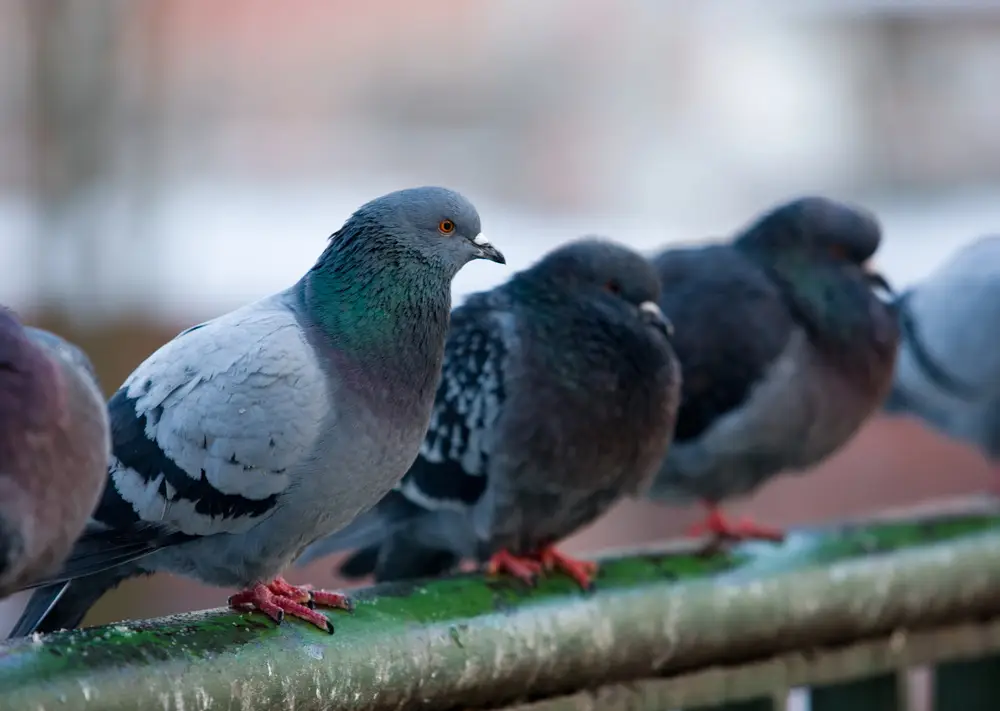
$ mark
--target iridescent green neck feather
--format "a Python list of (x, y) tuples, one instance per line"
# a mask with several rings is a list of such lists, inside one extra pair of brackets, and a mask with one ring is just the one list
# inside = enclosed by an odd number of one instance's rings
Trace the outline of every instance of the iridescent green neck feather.
[(748, 253), (760, 264), (779, 287), (787, 304), (814, 344), (834, 359), (839, 367), (853, 371), (870, 371), (874, 364), (878, 364), (876, 376), (881, 378), (881, 371), (893, 362), (899, 335), (894, 309), (884, 304), (875, 296), (860, 269), (837, 263), (821, 261), (801, 250), (753, 250)]
[(432, 389), (440, 368), (450, 312), (450, 274), (430, 264), (415, 251), (378, 234), (375, 230), (338, 233), (302, 282), (302, 297), (310, 317), (327, 338), (338, 362), (359, 365), (359, 374), (367, 379), (383, 380), (388, 387), (407, 380), (419, 390)]

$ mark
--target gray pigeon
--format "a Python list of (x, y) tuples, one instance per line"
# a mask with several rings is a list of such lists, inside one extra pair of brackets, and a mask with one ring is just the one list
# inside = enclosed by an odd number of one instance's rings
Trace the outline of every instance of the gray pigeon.
[(430, 417), (449, 323), (451, 280), (464, 264), (479, 257), (504, 264), (504, 257), (481, 235), (478, 211), (462, 196), (444, 188), (426, 187), (390, 193), (359, 208), (336, 234), (311, 270), (291, 288), (185, 331), (156, 351), (131, 374), (109, 403), (113, 444), (108, 483), (91, 525), (62, 571), (33, 596), (11, 636), (76, 626), (102, 592), (131, 576), (160, 571), (188, 576), (211, 585), (242, 588), (229, 602), (235, 609), (258, 609), (279, 623), (287, 612), (332, 633), (332, 625), (311, 604), (348, 608), (345, 595), (290, 586), (280, 575), (308, 544), (343, 527), (392, 489), (415, 459)]
[(82, 532), (104, 488), (110, 448), (110, 437), (107, 411), (89, 360), (79, 349), (55, 335), (39, 329), (23, 327), (13, 313), (0, 306), (0, 597), (4, 597), (49, 574), (56, 573)]
[(1000, 341), (990, 325), (1000, 323), (1000, 236), (983, 237), (961, 249), (922, 282), (902, 294), (899, 299), (903, 337), (892, 390), (884, 406), (888, 413), (914, 415), (947, 435), (975, 445), (993, 462), (1000, 460)]
[(455, 568), (461, 559), (489, 560), (490, 572), (504, 571), (531, 582), (545, 569), (559, 568), (587, 588), (597, 565), (572, 559), (554, 548), (559, 541), (596, 519), (624, 496), (640, 494), (647, 488), (671, 440), (680, 390), (680, 370), (668, 339), (669, 324), (656, 304), (660, 287), (653, 267), (637, 253), (608, 241), (584, 239), (558, 249), (496, 289), (474, 295), (453, 313), (443, 372), (430, 425), (418, 458), (399, 486), (351, 526), (306, 550), (300, 565), (336, 550), (361, 549), (341, 570), (352, 578), (374, 572), (378, 581), (433, 576)]
[(700, 500), (709, 508), (706, 522), (692, 529), (692, 534), (709, 533), (720, 537), (781, 539), (782, 532), (748, 522), (729, 523), (717, 508), (724, 499), (748, 494), (770, 478), (787, 471), (809, 469), (845, 444), (880, 405), (889, 390), (899, 337), (895, 309), (883, 300), (890, 288), (883, 278), (865, 267), (880, 244), (880, 227), (872, 214), (821, 197), (806, 197), (782, 205), (756, 219), (730, 243), (665, 251), (653, 260), (664, 287), (660, 305), (676, 327), (674, 345), (685, 376), (674, 442), (650, 493), (652, 499), (677, 502)]

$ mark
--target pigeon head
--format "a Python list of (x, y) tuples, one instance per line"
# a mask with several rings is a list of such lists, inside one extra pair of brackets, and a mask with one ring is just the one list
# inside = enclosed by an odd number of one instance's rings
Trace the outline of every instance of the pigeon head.
[(826, 198), (809, 196), (797, 199), (783, 204), (760, 216), (736, 238), (735, 245), (739, 248), (778, 261), (789, 259), (835, 265), (854, 272), (860, 269), (871, 286), (883, 293), (886, 300), (892, 297), (892, 289), (883, 276), (868, 269), (867, 263), (876, 252), (881, 242), (881, 229), (876, 218), (871, 212)]
[(504, 256), (482, 235), (479, 213), (468, 200), (456, 192), (440, 187), (423, 187), (392, 192), (360, 206), (330, 239), (328, 246), (313, 267), (297, 286), (308, 314), (339, 351), (403, 372), (414, 363), (440, 359), (449, 322), (452, 279), (466, 263), (481, 258), (504, 264)]
[(100, 385), (93, 364), (86, 354), (77, 346), (46, 330), (26, 326), (24, 330), (28, 338), (46, 351), (57, 357), (72, 368), (86, 374), (96, 389), (100, 390)]
[(804, 197), (780, 205), (758, 217), (737, 239), (737, 244), (752, 248), (781, 251), (799, 251), (814, 255), (849, 261), (858, 265), (865, 263), (877, 250), (881, 240), (881, 231), (875, 216), (868, 211), (856, 208), (822, 197)]
[(56, 386), (58, 379), (55, 369), (39, 347), (29, 340), (21, 323), (10, 310), (0, 307), (0, 430), (15, 419), (27, 427), (39, 427), (58, 397)]
[(8, 309), (0, 306), (0, 373), (4, 378), (4, 382), (14, 382), (14, 377), (30, 374), (33, 369), (33, 361), (37, 351), (26, 336), (24, 327), (14, 313)]
[(461, 194), (442, 187), (420, 187), (393, 192), (368, 202), (357, 210), (331, 241), (375, 238), (388, 243), (389, 251), (401, 254), (408, 254), (419, 263), (432, 265), (442, 270), (449, 279), (467, 263), (476, 259), (484, 259), (504, 264), (506, 259), (482, 234), (480, 217), (475, 207)]
[(638, 314), (640, 319), (668, 335), (672, 334), (672, 325), (659, 308), (660, 283), (654, 268), (645, 258), (632, 250), (608, 240), (595, 237), (585, 237), (554, 250), (534, 266), (515, 277), (515, 281), (528, 281), (546, 284), (574, 297), (595, 300), (625, 313)]

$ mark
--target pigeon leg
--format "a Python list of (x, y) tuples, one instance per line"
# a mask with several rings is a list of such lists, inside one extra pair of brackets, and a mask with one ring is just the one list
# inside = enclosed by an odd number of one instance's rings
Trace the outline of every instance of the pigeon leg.
[(539, 558), (545, 570), (560, 570), (576, 581), (583, 590), (590, 590), (593, 584), (593, 579), (598, 570), (598, 564), (592, 561), (578, 560), (560, 552), (553, 546), (547, 546), (540, 551)]
[(504, 549), (491, 556), (486, 568), (487, 575), (496, 575), (505, 572), (517, 578), (530, 585), (534, 584), (538, 575), (542, 572), (542, 564), (530, 558), (515, 556)]
[(334, 630), (333, 626), (324, 615), (308, 607), (306, 603), (313, 603), (350, 610), (350, 603), (347, 597), (339, 593), (320, 591), (313, 591), (308, 588), (292, 586), (280, 576), (267, 584), (259, 583), (230, 597), (229, 604), (233, 609), (256, 609), (267, 615), (278, 624), (282, 622), (286, 613), (304, 620), (332, 634)]
[(712, 503), (707, 503), (708, 514), (705, 520), (692, 526), (689, 530), (689, 535), (693, 537), (699, 537), (706, 534), (712, 535), (720, 539), (741, 540), (765, 540), (779, 542), (784, 541), (784, 533), (779, 529), (760, 525), (748, 520), (732, 523), (726, 519), (716, 504)]

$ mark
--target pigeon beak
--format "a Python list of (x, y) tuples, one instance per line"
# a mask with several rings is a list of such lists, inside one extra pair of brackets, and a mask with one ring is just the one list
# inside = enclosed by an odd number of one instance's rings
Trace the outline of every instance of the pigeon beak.
[(643, 321), (652, 325), (659, 329), (668, 337), (674, 336), (674, 328), (672, 322), (663, 313), (659, 306), (654, 301), (646, 301), (639, 304), (640, 315)]
[(474, 238), (470, 241), (475, 245), (477, 249), (475, 258), (489, 260), (501, 264), (507, 264), (504, 255), (491, 244), (481, 232)]

